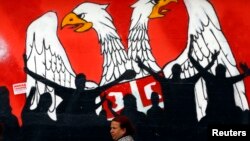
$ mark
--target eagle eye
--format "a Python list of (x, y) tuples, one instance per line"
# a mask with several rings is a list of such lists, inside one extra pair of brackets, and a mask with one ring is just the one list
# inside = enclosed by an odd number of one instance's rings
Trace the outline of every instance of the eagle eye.
[(85, 16), (85, 14), (83, 13), (76, 16), (80, 17), (79, 18), (83, 19)]
[(151, 3), (155, 5), (160, 1), (158, 0), (151, 0)]

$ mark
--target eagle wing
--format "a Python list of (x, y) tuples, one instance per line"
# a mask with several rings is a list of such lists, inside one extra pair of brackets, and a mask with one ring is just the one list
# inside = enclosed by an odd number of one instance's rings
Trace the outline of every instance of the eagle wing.
[(100, 84), (100, 85), (104, 85), (109, 83), (117, 79), (127, 70), (131, 68), (130, 61), (127, 56), (125, 49), (120, 40), (120, 38), (116, 38), (112, 37), (109, 36), (109, 40), (108, 38), (106, 39), (104, 44), (102, 44), (102, 53), (104, 57), (102, 77)]
[[(211, 60), (212, 53), (216, 50), (217, 51), (221, 51), (213, 67), (209, 71), (215, 75), (215, 67), (219, 64), (223, 64), (226, 68), (226, 76), (229, 77), (234, 76), (240, 74), (236, 66), (236, 62), (229, 45), (222, 31), (216, 14), (211, 4), (206, 0), (184, 0), (189, 16), (189, 20), (188, 37), (187, 45), (185, 49), (176, 60), (173, 61), (166, 65), (163, 70), (165, 77), (171, 77), (171, 68), (176, 62), (182, 66), (182, 71), (181, 78), (188, 78), (198, 73), (197, 72), (188, 58), (188, 53), (190, 41), (190, 36), (191, 34), (195, 35), (194, 51), (192, 55), (203, 67), (206, 67)], [(200, 119), (205, 116), (205, 112), (207, 105), (207, 99), (206, 86), (204, 81), (202, 78), (195, 84), (196, 107), (198, 119)], [(245, 86), (242, 80), (234, 85), (235, 99), (237, 106), (241, 107), (243, 110), (248, 109), (248, 106), (245, 94)]]
[(158, 72), (161, 70), (158, 64), (157, 63), (152, 51), (150, 44), (150, 40), (148, 34), (148, 26), (149, 16), (152, 11), (152, 7), (155, 5), (149, 0), (147, 1), (138, 1), (130, 7), (134, 8), (133, 9), (130, 26), (128, 38), (128, 56), (130, 60), (131, 58), (132, 69), (137, 73), (136, 78), (140, 78), (149, 75), (149, 73), (143, 69), (139, 67), (136, 61), (138, 57), (140, 58), (144, 65), (156, 72)]
[(136, 71), (137, 75), (136, 77), (138, 78), (143, 77), (148, 75), (148, 73), (149, 72), (145, 71), (139, 67), (138, 66), (136, 61), (137, 59), (135, 58), (139, 57), (142, 60), (143, 64), (150, 68), (156, 72), (160, 71), (160, 68), (156, 62), (156, 61), (152, 53), (150, 45), (148, 36), (147, 29), (146, 25), (141, 24), (143, 25), (139, 26), (137, 26), (131, 29), (130, 32), (128, 39), (128, 56), (132, 61), (132, 69), (134, 69)]
[[(27, 32), (26, 47), (27, 63), (27, 67), (32, 71), (45, 78), (58, 84), (62, 86), (71, 88), (75, 88), (75, 73), (71, 66), (70, 62), (64, 49), (57, 36), (57, 26), (58, 22), (56, 13), (52, 12), (48, 12), (43, 15), (39, 18), (32, 22), (29, 26)], [(53, 89), (45, 84), (35, 80), (35, 79), (28, 75), (27, 76), (27, 94), (29, 94), (31, 87), (36, 87), (36, 93), (33, 98), (30, 109), (35, 109), (39, 103), (40, 95), (46, 92), (50, 92), (52, 99), (52, 104), (49, 109), (48, 113), (50, 117), (54, 120), (56, 120), (55, 110), (62, 100), (60, 97), (55, 95)], [(98, 86), (93, 82), (88, 81), (86, 85), (90, 89)]]

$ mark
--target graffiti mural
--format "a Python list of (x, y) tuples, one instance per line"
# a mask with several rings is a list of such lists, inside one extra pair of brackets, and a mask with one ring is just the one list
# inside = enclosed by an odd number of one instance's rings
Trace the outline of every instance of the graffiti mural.
[(40, 140), (112, 140), (110, 133), (110, 120), (120, 115), (125, 115), (130, 119), (136, 130), (133, 138), (137, 141), (194, 140), (206, 140), (211, 125), (249, 125), (249, 94), (250, 82), (248, 77), (250, 73), (247, 47), (250, 43), (247, 37), (250, 21), (247, 17), (247, 6), (250, 2), (244, 0), (235, 2), (231, 0), (226, 4), (216, 0), (133, 0), (126, 1), (100, 0), (61, 2), (52, 3), (46, 0), (27, 2), (22, 5), (17, 6), (17, 2), (4, 1), (0, 10), (2, 17), (1, 27), (7, 27), (0, 29), (0, 63), (2, 67), (0, 75), (1, 80), (0, 85), (0, 112), (1, 138), (6, 141), (13, 140), (35, 141)]

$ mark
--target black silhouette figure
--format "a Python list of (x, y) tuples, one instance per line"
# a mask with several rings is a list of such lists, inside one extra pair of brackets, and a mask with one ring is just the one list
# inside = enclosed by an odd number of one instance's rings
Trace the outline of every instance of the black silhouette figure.
[(109, 111), (111, 112), (114, 117), (119, 116), (119, 114), (114, 111), (112, 107), (113, 107), (113, 105), (111, 101), (109, 100), (107, 100), (107, 103)]
[[(38, 81), (39, 81), (53, 88), (54, 88), (55, 92), (58, 96), (62, 97), (63, 101), (59, 106), (57, 110), (59, 111), (57, 112), (63, 112), (67, 111), (67, 113), (80, 113), (91, 114), (95, 114), (95, 112), (96, 108), (100, 106), (102, 102), (98, 104), (95, 104), (95, 99), (103, 92), (107, 89), (124, 80), (134, 78), (136, 74), (133, 70), (128, 70), (117, 79), (110, 83), (103, 86), (100, 86), (94, 89), (89, 90), (85, 90), (86, 77), (85, 75), (81, 73), (76, 76), (75, 81), (76, 89), (61, 86), (56, 83), (49, 80), (31, 71), (25, 65), (25, 72), (32, 77)], [(25, 56), (24, 55), (24, 59), (25, 63), (27, 61)]]
[[(149, 72), (155, 79), (159, 81), (162, 89), (163, 94), (164, 106), (165, 106), (164, 111), (168, 111), (167, 115), (168, 117), (173, 116), (171, 120), (171, 122), (173, 122), (177, 124), (189, 123), (189, 122), (193, 124), (193, 123), (197, 122), (197, 119), (195, 107), (195, 103), (194, 88), (195, 84), (198, 80), (200, 78), (201, 74), (199, 73), (190, 78), (182, 79), (180, 77), (181, 71), (181, 67), (179, 64), (175, 64), (172, 68), (172, 72), (173, 76), (172, 78), (166, 78), (160, 74), (154, 72), (144, 65), (138, 57), (138, 66), (142, 68)], [(207, 65), (206, 69), (207, 69), (211, 68), (218, 54), (219, 53), (215, 53), (211, 62)]]
[[(56, 123), (57, 129), (53, 132), (53, 136), (59, 137), (56, 139), (59, 140), (99, 140), (101, 139), (108, 140), (110, 137), (109, 133), (106, 132), (110, 131), (105, 128), (109, 126), (101, 124), (102, 119), (96, 114), (96, 108), (100, 106), (106, 99), (105, 95), (97, 105), (95, 102), (96, 98), (103, 92), (107, 89), (124, 80), (131, 79), (135, 77), (136, 73), (132, 70), (128, 70), (117, 79), (110, 83), (103, 86), (100, 86), (94, 89), (89, 90), (85, 90), (86, 76), (83, 74), (78, 74), (75, 79), (76, 89), (69, 88), (61, 86), (56, 83), (49, 80), (31, 71), (25, 66), (24, 70), (28, 74), (35, 79), (53, 88), (54, 88), (55, 94), (62, 97), (63, 101), (59, 105), (57, 108), (58, 119)], [(24, 60), (26, 63), (26, 56), (24, 56)], [(97, 133), (100, 136), (96, 136)]]
[[(201, 72), (189, 78), (183, 79), (179, 78), (182, 71), (180, 64), (175, 64), (172, 68), (172, 78), (166, 78), (160, 74), (154, 72), (149, 68), (143, 64), (141, 60), (137, 57), (138, 66), (144, 69), (150, 73), (156, 80), (160, 82), (161, 87), (163, 95), (164, 105), (164, 113), (165, 119), (163, 124), (167, 128), (163, 131), (165, 135), (167, 135), (166, 139), (174, 140), (183, 139), (194, 138), (191, 136), (195, 133), (195, 128), (198, 122), (197, 118), (196, 109), (195, 97), (194, 88), (196, 83), (201, 76)], [(212, 57), (212, 61), (206, 66), (206, 70), (211, 68), (215, 61), (218, 55), (218, 52), (215, 52)], [(182, 136), (178, 135), (182, 133)]]
[[(37, 122), (37, 120), (33, 120), (29, 119), (34, 117), (35, 116), (36, 116), (42, 119), (39, 120), (40, 124), (44, 119), (46, 123), (49, 121), (50, 121), (48, 116), (47, 113), (48, 110), (52, 102), (52, 101), (51, 97), (49, 93), (45, 93), (40, 96), (40, 100), (36, 109), (32, 110), (30, 110), (31, 102), (32, 104), (32, 99), (35, 94), (36, 88), (34, 87), (32, 87), (30, 92), (26, 100), (24, 107), (22, 111), (22, 115), (23, 125), (29, 124), (29, 122)], [(45, 115), (47, 116), (44, 116)]]
[[(226, 77), (226, 69), (224, 65), (220, 64), (216, 67), (216, 75), (213, 74), (209, 72), (205, 69), (190, 55), (189, 54), (189, 58), (193, 65), (202, 75), (202, 76), (206, 82), (208, 98), (208, 103), (206, 111), (206, 115), (207, 115), (204, 120), (209, 123), (218, 123), (222, 124), (231, 123), (238, 123), (241, 118), (241, 113), (242, 111), (237, 107), (236, 106), (234, 98), (234, 91), (233, 84), (237, 82), (250, 75), (250, 70), (246, 64), (240, 64), (241, 69), (245, 72), (244, 73), (236, 76), (230, 77)], [(191, 42), (190, 47), (190, 52), (194, 51), (193, 50), (193, 46)], [(193, 41), (193, 36), (191, 38)]]
[(124, 108), (121, 112), (121, 115), (126, 115), (135, 125), (141, 123), (139, 122), (144, 122), (146, 119), (146, 115), (143, 113), (138, 111), (137, 109), (137, 105), (135, 96), (131, 94), (126, 94), (123, 98), (124, 104)]
[[(103, 98), (102, 102), (103, 100), (102, 104), (105, 100), (107, 103), (108, 109), (104, 109), (103, 107), (99, 114), (100, 119), (102, 119), (102, 120), (107, 122), (108, 120), (107, 121), (108, 117), (107, 114), (107, 110), (112, 111), (110, 112), (114, 115), (112, 116), (117, 116), (118, 115), (112, 108), (112, 101), (108, 100), (110, 99)], [(107, 96), (107, 93), (104, 93), (105, 96)], [(108, 124), (110, 124), (109, 122)]]
[(126, 94), (123, 98), (124, 104), (124, 108), (121, 112), (120, 115), (124, 115), (128, 117), (131, 121), (135, 127), (136, 131), (135, 141), (136, 140), (143, 141), (152, 140), (152, 133), (150, 129), (148, 127), (148, 123), (146, 115), (144, 113), (137, 110), (137, 106), (136, 97), (134, 95), (130, 94)]
[(0, 86), (0, 122), (2, 127), (3, 133), (2, 141), (17, 141), (20, 129), (17, 118), (11, 113), (12, 111), (12, 109), (10, 105), (9, 96), (9, 90), (4, 86)]
[(155, 92), (152, 92), (151, 95), (151, 100), (152, 106), (147, 112), (147, 118), (149, 122), (149, 125), (156, 138), (160, 138), (161, 134), (161, 130), (162, 126), (164, 113), (163, 109), (159, 106), (159, 94)]
[(22, 111), (22, 118), (23, 124), (21, 129), (21, 133), (20, 135), (22, 140), (25, 141), (30, 141), (37, 140), (35, 141), (43, 140), (47, 140), (47, 141), (52, 138), (50, 133), (51, 133), (52, 128), (51, 127), (55, 125), (55, 122), (50, 119), (47, 113), (48, 110), (52, 102), (52, 101), (51, 97), (49, 93), (45, 93), (40, 96), (40, 100), (36, 109), (32, 110), (30, 110), (31, 102), (32, 104), (32, 99), (35, 93), (36, 89), (35, 87), (32, 87), (30, 92), (26, 100), (24, 107)]

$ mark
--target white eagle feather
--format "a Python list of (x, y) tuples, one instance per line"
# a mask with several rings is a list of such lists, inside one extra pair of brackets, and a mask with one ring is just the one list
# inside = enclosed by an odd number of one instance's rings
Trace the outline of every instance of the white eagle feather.
[(92, 3), (87, 3), (87, 2), (81, 4), (75, 8), (72, 12), (65, 17), (63, 22), (63, 26), (72, 26), (82, 24), (82, 26), (76, 26), (75, 31), (78, 32), (83, 32), (93, 27), (97, 33), (101, 47), (102, 54), (104, 59), (103, 63), (103, 67), (102, 78), (99, 85), (103, 85), (113, 81), (116, 79), (127, 70), (131, 68), (131, 64), (124, 47), (121, 42), (121, 40), (118, 34), (117, 33), (111, 17), (107, 12), (105, 9), (106, 9), (108, 5), (103, 5)]
[[(189, 16), (188, 35), (187, 45), (184, 51), (177, 58), (177, 59), (169, 63), (163, 67), (163, 71), (166, 78), (172, 77), (171, 70), (172, 66), (177, 63), (182, 66), (182, 71), (181, 78), (187, 78), (192, 76), (198, 72), (193, 67), (191, 63), (188, 58), (189, 43), (190, 39), (189, 38), (191, 34), (195, 35), (196, 39), (196, 43), (194, 44), (195, 52), (193, 55), (196, 60), (203, 66), (206, 66), (211, 60), (211, 53), (215, 51), (221, 51), (215, 64), (210, 71), (215, 74), (215, 68), (219, 62), (227, 67), (227, 76), (234, 76), (239, 74), (236, 64), (235, 59), (232, 53), (229, 45), (221, 30), (219, 22), (216, 14), (211, 4), (206, 0), (184, 0), (185, 5)], [(177, 0), (139, 0), (132, 6), (134, 10), (132, 15), (131, 22), (129, 38), (129, 49), (128, 56), (134, 61), (137, 55), (142, 59), (143, 63), (154, 71), (158, 73), (159, 68), (155, 61), (154, 57), (152, 55), (147, 33), (147, 23), (150, 18), (162, 18), (167, 11), (161, 8), (171, 2), (177, 2)], [(197, 118), (200, 120), (205, 114), (207, 103), (207, 96), (205, 83), (203, 79), (200, 79), (197, 83), (195, 89), (196, 102)], [(243, 110), (248, 109), (248, 105), (245, 94), (245, 89), (243, 81), (241, 81), (234, 85), (235, 95), (235, 99), (237, 106), (241, 107)], [(140, 73), (144, 73), (132, 60), (132, 66), (135, 71)], [(147, 60), (147, 56), (149, 59), (151, 56), (151, 59)]]
[[(163, 70), (165, 77), (171, 77), (171, 68), (176, 62), (182, 66), (182, 78), (187, 78), (197, 73), (197, 71), (193, 68), (192, 63), (188, 60), (188, 55), (190, 36), (191, 34), (195, 35), (194, 51), (193, 56), (204, 68), (211, 60), (211, 55), (215, 50), (220, 52), (220, 53), (215, 64), (210, 71), (215, 75), (215, 68), (218, 64), (222, 64), (227, 68), (226, 76), (228, 77), (235, 76), (239, 74), (239, 72), (236, 66), (236, 62), (229, 45), (222, 31), (216, 14), (213, 8), (211, 3), (206, 0), (184, 0), (185, 5), (189, 16), (188, 35), (187, 45), (184, 51), (180, 54), (178, 58), (165, 66)], [(207, 106), (207, 100), (208, 100), (205, 83), (202, 77), (196, 84), (195, 88), (196, 104), (196, 108), (198, 121), (205, 115), (205, 111)], [(248, 109), (248, 105), (245, 94), (245, 86), (242, 80), (234, 85), (234, 94), (236, 103), (240, 108), (244, 110)]]
[[(30, 70), (39, 75), (62, 86), (71, 88), (75, 88), (75, 77), (76, 75), (72, 67), (65, 51), (61, 43), (58, 38), (57, 34), (57, 30), (58, 24), (56, 13), (52, 12), (48, 12), (43, 15), (34, 21), (30, 24), (27, 30), (26, 49), (27, 62), (27, 66)], [(60, 97), (55, 95), (53, 88), (50, 87), (36, 80), (32, 77), (27, 74), (27, 95), (28, 95), (32, 87), (36, 87), (36, 92), (32, 100), (30, 109), (33, 110), (37, 107), (40, 99), (40, 95), (44, 94), (46, 92), (50, 92), (52, 99), (52, 103), (49, 109), (48, 114), (53, 120), (57, 120), (56, 113), (56, 108), (62, 100)], [(96, 83), (87, 80), (86, 85), (86, 89), (89, 89), (97, 87)]]
[(160, 71), (160, 68), (155, 59), (152, 53), (151, 48), (149, 43), (148, 30), (148, 25), (149, 17), (153, 8), (154, 4), (154, 3), (150, 2), (150, 0), (140, 0), (136, 2), (136, 3), (132, 5), (133, 11), (131, 19), (131, 23), (129, 32), (128, 41), (128, 56), (132, 61), (132, 67), (135, 71), (137, 74), (136, 78), (140, 78), (149, 75), (148, 72), (142, 69), (137, 65), (136, 58), (139, 57), (142, 61), (144, 65), (145, 65), (156, 72)]
[[(57, 34), (57, 25), (58, 23), (56, 14), (53, 12), (49, 12), (31, 23), (27, 31), (26, 49), (27, 61), (27, 67), (32, 71), (62, 86), (75, 88), (74, 79), (75, 81), (75, 73), (72, 68), (69, 60), (64, 49), (59, 40)], [(104, 85), (115, 80), (128, 69), (131, 69), (131, 63), (128, 58), (125, 50), (120, 38), (116, 32), (111, 16), (105, 10), (108, 5), (102, 5), (91, 3), (82, 3), (74, 9), (72, 13), (63, 18), (62, 27), (69, 25), (75, 26), (77, 32), (82, 32), (87, 30), (92, 27), (96, 30), (101, 46), (103, 56), (104, 56), (102, 77), (100, 85)], [(52, 104), (48, 112), (49, 116), (54, 120), (57, 120), (56, 113), (56, 108), (62, 100), (60, 97), (55, 95), (53, 89), (27, 75), (27, 95), (33, 86), (37, 88), (36, 93), (32, 101), (31, 108), (32, 110), (36, 108), (40, 98), (40, 95), (46, 92), (50, 93), (52, 97)], [(90, 89), (98, 86), (94, 82), (88, 81), (86, 84), (86, 89)], [(72, 15), (77, 20), (72, 20)]]

